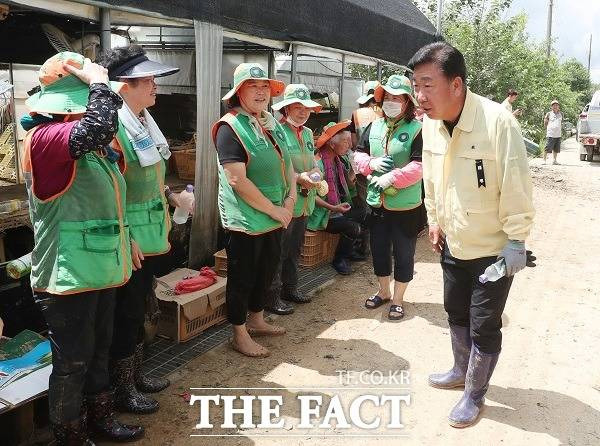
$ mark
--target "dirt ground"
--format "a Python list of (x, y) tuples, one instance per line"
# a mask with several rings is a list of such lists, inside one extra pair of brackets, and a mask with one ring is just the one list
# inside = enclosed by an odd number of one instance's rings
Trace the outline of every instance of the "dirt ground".
[[(446, 370), (451, 364), (449, 333), (442, 301), (441, 269), (425, 237), (418, 240), (415, 277), (406, 294), (405, 319), (397, 324), (385, 319), (387, 309), (366, 310), (362, 303), (376, 288), (369, 262), (356, 265), (356, 273), (346, 278), (342, 277), (316, 294), (312, 303), (297, 307), (295, 315), (276, 318), (289, 331), (285, 337), (264, 340), (273, 355), (260, 361), (245, 358), (223, 345), (194, 360), (172, 376), (173, 385), (158, 396), (162, 409), (155, 415), (128, 418), (146, 425), (147, 436), (140, 444), (165, 445), (334, 445), (481, 445), (600, 445), (600, 356), (598, 352), (600, 309), (600, 239), (595, 232), (600, 220), (600, 163), (581, 162), (573, 139), (564, 143), (559, 166), (543, 165), (540, 159), (531, 161), (537, 222), (527, 245), (538, 256), (538, 266), (517, 274), (503, 318), (503, 350), (489, 390), (483, 415), (475, 427), (459, 430), (449, 427), (446, 416), (462, 392), (434, 389), (427, 385), (428, 373)], [(223, 414), (219, 406), (210, 414), (215, 429), (194, 429), (200, 415), (198, 404), (191, 406), (178, 394), (186, 392), (198, 395), (283, 395), (282, 416), (290, 424), (297, 424), (300, 416), (296, 396), (300, 393), (324, 396), (325, 404), (334, 393), (347, 403), (360, 394), (410, 394), (410, 405), (402, 405), (402, 429), (316, 428), (304, 430), (289, 426), (285, 429), (220, 429)], [(371, 383), (372, 390), (326, 389), (322, 387), (341, 387), (336, 371), (403, 370), (410, 371), (410, 384), (393, 386), (409, 388), (386, 391)], [(362, 412), (367, 422), (377, 415), (389, 420), (389, 411), (380, 411), (367, 402)], [(194, 387), (228, 388), (275, 387), (280, 390), (189, 390)], [(190, 437), (194, 434), (223, 435), (218, 437)], [(260, 413), (258, 407), (253, 413), (257, 421)]]

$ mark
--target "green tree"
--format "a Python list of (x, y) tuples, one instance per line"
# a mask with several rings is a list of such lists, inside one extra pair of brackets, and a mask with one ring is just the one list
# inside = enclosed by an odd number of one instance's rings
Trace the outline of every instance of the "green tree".
[[(467, 83), (472, 91), (500, 102), (504, 99), (509, 88), (515, 88), (520, 94), (515, 106), (523, 109), (523, 115), (519, 119), (525, 136), (537, 141), (544, 137), (543, 118), (553, 99), (558, 99), (567, 121), (575, 123), (578, 114), (590, 95), (590, 83), (588, 73), (578, 61), (570, 59), (562, 64), (554, 51), (547, 59), (544, 46), (533, 41), (526, 32), (527, 16), (523, 14), (504, 20), (502, 16), (513, 0), (445, 0), (442, 34), (446, 39), (464, 54), (468, 69)], [(437, 9), (437, 0), (412, 0), (433, 22)]]

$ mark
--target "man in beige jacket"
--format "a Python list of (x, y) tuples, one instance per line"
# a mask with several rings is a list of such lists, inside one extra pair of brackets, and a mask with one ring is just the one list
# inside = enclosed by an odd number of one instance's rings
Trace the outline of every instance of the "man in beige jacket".
[[(414, 72), (415, 95), (426, 116), (423, 122), (423, 177), (430, 238), (436, 251), (440, 252), (444, 281), (444, 304), (450, 326), (454, 365), (448, 373), (430, 375), (429, 382), (433, 387), (443, 388), (466, 387), (463, 396), (450, 413), (449, 420), (453, 427), (467, 427), (475, 422), (483, 405), (484, 397), (501, 349), (501, 318), (514, 274), (526, 266), (527, 258), (525, 242), (533, 222), (534, 212), (531, 195), (532, 188), (525, 147), (518, 123), (505, 107), (473, 93), (465, 86), (466, 70), (463, 54), (447, 43), (437, 42), (421, 48), (408, 63)], [(487, 267), (497, 262), (502, 257), (507, 274), (498, 280), (481, 283), (479, 277)]]

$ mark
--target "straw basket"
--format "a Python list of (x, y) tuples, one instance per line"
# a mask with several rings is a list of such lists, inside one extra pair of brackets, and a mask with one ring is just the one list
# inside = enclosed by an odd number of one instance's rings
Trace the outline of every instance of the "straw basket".
[(189, 141), (178, 146), (171, 147), (173, 158), (174, 156), (176, 170), (179, 178), (183, 180), (194, 180), (195, 176), (196, 142), (196, 133)]

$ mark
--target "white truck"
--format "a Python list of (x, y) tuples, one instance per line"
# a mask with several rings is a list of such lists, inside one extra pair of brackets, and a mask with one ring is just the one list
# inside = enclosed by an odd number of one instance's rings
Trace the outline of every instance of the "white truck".
[(590, 103), (585, 106), (580, 115), (577, 125), (577, 140), (580, 144), (580, 161), (594, 161), (594, 155), (600, 155), (600, 89), (594, 93)]

